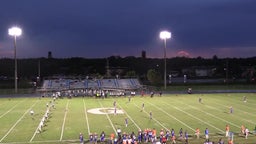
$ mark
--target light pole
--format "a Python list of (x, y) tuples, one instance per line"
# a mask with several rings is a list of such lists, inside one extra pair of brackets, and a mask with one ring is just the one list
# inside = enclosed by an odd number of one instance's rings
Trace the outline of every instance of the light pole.
[(164, 89), (166, 89), (166, 40), (170, 38), (171, 38), (171, 33), (167, 31), (163, 31), (159, 33), (161, 34), (159, 35), (161, 39), (165, 40), (164, 41)]
[(17, 83), (18, 76), (17, 75), (17, 64), (16, 49), (16, 39), (18, 35), (19, 37), (22, 33), (22, 30), (18, 27), (13, 27), (8, 30), (9, 35), (10, 35), (14, 37), (14, 52), (15, 66), (14, 78), (15, 84), (15, 92), (16, 94), (18, 90)]

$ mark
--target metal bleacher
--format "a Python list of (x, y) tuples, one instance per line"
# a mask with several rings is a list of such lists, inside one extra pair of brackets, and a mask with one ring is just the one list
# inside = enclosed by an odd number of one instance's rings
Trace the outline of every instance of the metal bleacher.
[(58, 90), (77, 89), (125, 89), (123, 90), (130, 89), (137, 89), (142, 87), (138, 79), (85, 79), (81, 80), (77, 79), (47, 79), (49, 80), (44, 80), (43, 83), (41, 90), (45, 90), (45, 91), (49, 90), (51, 91)]

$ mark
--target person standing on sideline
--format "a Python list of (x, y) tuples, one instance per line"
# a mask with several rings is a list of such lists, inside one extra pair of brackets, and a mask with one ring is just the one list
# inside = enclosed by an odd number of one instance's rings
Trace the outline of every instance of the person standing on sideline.
[(129, 94), (128, 98), (128, 102), (132, 101), (131, 100), (131, 96)]
[(206, 140), (209, 140), (209, 131), (207, 127), (205, 130), (205, 136)]
[(94, 136), (92, 133), (90, 133), (89, 138), (90, 143), (93, 143), (94, 138), (93, 140)]
[(188, 144), (188, 132), (186, 130), (184, 134), (185, 140), (185, 144)]
[(103, 142), (105, 141), (105, 132), (103, 130), (100, 136), (100, 141)]
[(243, 96), (243, 102), (246, 103), (247, 101), (247, 97), (245, 96)]
[(176, 136), (174, 134), (171, 138), (172, 142), (170, 143), (175, 144), (176, 144)]
[(229, 125), (226, 125), (225, 131), (226, 133), (226, 137), (230, 136), (229, 135), (229, 131), (230, 129)]
[(244, 135), (245, 135), (245, 128), (243, 124), (241, 127), (241, 134)]
[(171, 136), (174, 136), (175, 134), (175, 132), (173, 128), (172, 128), (171, 132)]
[(113, 133), (112, 132), (110, 136), (111, 144), (115, 143), (114, 142), (115, 134)]
[[(233, 144), (233, 143), (232, 139), (229, 139), (228, 142), (228, 144)], [(222, 143), (224, 144), (224, 142)]]
[(154, 94), (154, 92), (152, 90), (150, 94), (152, 95), (149, 97), (153, 98)]
[(97, 144), (98, 139), (98, 135), (95, 131), (93, 140), (95, 144)]
[(202, 98), (200, 96), (198, 100), (200, 104), (201, 102), (202, 104)]
[(79, 135), (80, 144), (84, 144), (84, 140), (83, 135), (81, 132)]
[(245, 137), (247, 140), (249, 133), (249, 129), (247, 128), (245, 128)]
[(221, 137), (218, 142), (218, 144), (224, 144), (224, 142)]
[(120, 137), (121, 136), (121, 132), (122, 132), (120, 128), (118, 128), (117, 131), (117, 136)]
[(197, 138), (198, 140), (200, 136), (200, 129), (198, 128), (196, 128), (195, 134)]
[(183, 139), (183, 129), (181, 128), (179, 132), (179, 139)]

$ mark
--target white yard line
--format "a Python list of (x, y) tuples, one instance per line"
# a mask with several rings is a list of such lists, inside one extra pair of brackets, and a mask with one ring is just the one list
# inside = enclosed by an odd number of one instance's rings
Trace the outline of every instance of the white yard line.
[(28, 109), (27, 110), (16, 122), (9, 130), (1, 139), (0, 142), (2, 142), (10, 133), (16, 126), (24, 117), (35, 105), (38, 101), (38, 100)]
[[(208, 107), (215, 110), (222, 112), (223, 112), (223, 111), (214, 107), (206, 105), (206, 107)], [(244, 121), (248, 122), (252, 124), (256, 124), (255, 123), (250, 121), (246, 119), (242, 119), (242, 121)], [(234, 115), (232, 116), (234, 117), (238, 117), (236, 118), (241, 119), (241, 117)]]
[[(244, 111), (239, 109), (238, 107), (239, 107), (241, 106), (236, 104), (235, 107), (238, 109), (234, 109), (235, 112), (236, 111), (240, 111), (247, 114), (252, 116), (255, 117), (256, 115), (256, 114), (249, 113), (248, 111)], [(229, 109), (231, 107), (229, 106), (224, 106)], [(218, 105), (220, 105), (219, 103)], [(234, 108), (234, 106), (232, 107)], [(232, 104), (231, 103), (231, 105), (232, 105)]]
[(65, 123), (68, 110), (68, 106), (70, 101), (69, 99), (66, 105), (65, 112), (65, 114), (63, 120), (62, 128), (61, 132), (60, 141), (62, 141), (64, 131), (65, 127)]
[[(114, 126), (111, 120), (112, 119), (110, 119), (108, 114), (106, 114), (107, 119), (108, 119), (110, 124), (111, 124), (112, 127), (115, 132), (116, 135), (117, 133), (116, 128)], [(103, 106), (99, 100), (98, 101), (102, 108), (103, 108)]]
[(39, 128), (39, 126), (38, 126), (35, 131), (29, 142), (32, 142), (34, 138), (35, 137), (37, 132)]
[[(232, 97), (230, 94), (228, 97), (227, 95), (224, 99), (227, 101), (232, 103), (232, 104), (234, 108), (234, 104), (235, 105), (239, 107), (247, 107), (245, 108), (252, 111), (256, 110), (253, 108), (248, 106), (248, 104), (250, 104), (249, 102), (245, 102), (247, 103), (243, 102), (242, 98), (241, 96), (241, 100), (239, 100), (232, 98)], [(252, 104), (254, 103), (251, 103), (251, 105)], [(250, 100), (252, 100), (251, 98)]]
[(88, 134), (90, 134), (90, 130), (88, 118), (87, 113), (87, 111), (84, 99), (83, 100), (84, 108), (85, 118), (86, 116), (86, 121), (88, 129)]
[(188, 125), (177, 118), (171, 115), (162, 109), (158, 107), (151, 103), (148, 103), (154, 106), (156, 108), (163, 112), (170, 117), (174, 119), (185, 126), (193, 131), (195, 131), (195, 129), (194, 129)]
[(181, 103), (184, 104), (194, 109), (196, 109), (196, 110), (204, 113), (211, 116), (212, 117), (216, 119), (218, 119), (222, 121), (228, 123), (226, 124), (230, 124), (238, 128), (239, 128), (241, 127), (231, 122), (224, 119), (218, 117), (212, 114), (199, 109), (200, 108), (197, 108), (193, 106), (189, 105), (185, 103)]
[[(228, 106), (224, 106), (216, 102), (211, 101), (211, 103), (215, 103), (215, 104), (220, 106), (223, 107), (230, 108)], [(242, 119), (243, 121), (247, 121), (248, 123), (255, 124), (255, 122), (250, 121), (247, 119)], [(250, 114), (249, 113), (241, 110), (240, 110), (241, 111), (244, 113)], [(240, 119), (243, 117), (240, 116), (236, 116)], [(235, 109), (234, 111), (238, 111), (237, 110), (239, 111), (239, 109)], [(237, 115), (232, 115), (235, 116)]]
[[(193, 118), (199, 120), (197, 121), (201, 121), (201, 122), (206, 124), (207, 125), (211, 126), (211, 127), (216, 129), (217, 130), (218, 130), (222, 133), (224, 133), (224, 131), (207, 122), (204, 121), (196, 117), (191, 114), (180, 109), (174, 106), (171, 106), (171, 107), (175, 108), (175, 109), (180, 111), (188, 115)], [(168, 103), (165, 103), (165, 104), (170, 106)]]
[[(159, 125), (167, 130), (169, 129), (162, 124), (156, 119), (155, 119), (153, 115), (152, 120), (156, 121)], [(140, 107), (138, 105), (134, 104), (134, 105), (140, 109)], [(148, 113), (144, 110), (143, 112), (147, 114), (148, 115), (150, 114)]]
[(140, 131), (141, 129), (135, 122), (130, 115), (127, 115), (129, 114), (125, 111), (124, 110), (121, 105), (118, 104), (119, 106), (125, 113), (129, 118), (135, 125)]
[(1, 119), (3, 117), (11, 111), (18, 105), (24, 101), (26, 101), (24, 100), (22, 101), (21, 101), (13, 106), (13, 107), (6, 112), (0, 116)]

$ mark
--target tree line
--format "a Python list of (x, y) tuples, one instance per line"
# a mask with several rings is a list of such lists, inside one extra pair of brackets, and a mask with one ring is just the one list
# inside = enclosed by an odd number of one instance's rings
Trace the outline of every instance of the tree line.
[[(123, 58), (119, 56), (113, 56), (106, 58), (95, 58), (91, 59), (78, 57), (68, 58), (36, 58), (18, 59), (18, 75), (19, 79), (25, 79), (32, 80), (37, 78), (40, 74), (41, 79), (48, 77), (59, 75), (68, 76), (95, 77), (132, 77), (137, 77), (143, 80), (147, 80), (149, 75), (157, 75), (158, 78), (163, 78), (164, 68), (164, 60), (160, 58), (148, 58), (134, 57), (132, 56)], [(187, 73), (182, 70), (187, 69), (193, 67), (211, 67), (214, 71), (213, 75), (210, 76), (210, 78), (216, 78), (228, 76), (228, 78), (246, 78), (249, 82), (255, 78), (256, 61), (256, 57), (248, 58), (218, 58), (216, 55), (212, 58), (204, 58), (200, 57), (194, 58), (181, 57), (167, 58), (167, 75), (175, 71), (178, 75), (176, 76), (183, 76), (183, 74), (187, 74), (188, 76), (196, 78), (196, 76), (191, 73)], [(1, 80), (6, 79), (13, 79), (14, 75), (14, 60), (9, 58), (2, 58), (0, 61), (0, 74)]]

